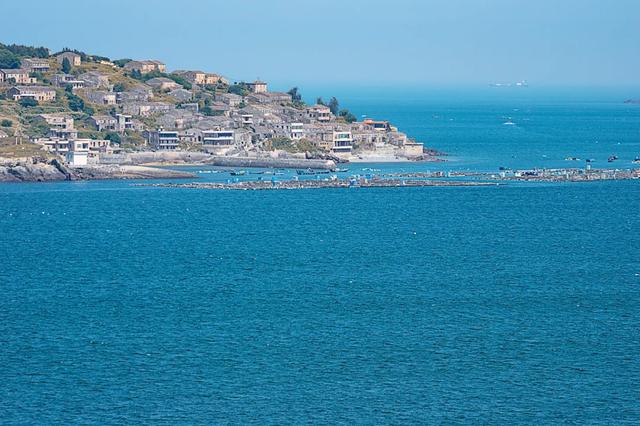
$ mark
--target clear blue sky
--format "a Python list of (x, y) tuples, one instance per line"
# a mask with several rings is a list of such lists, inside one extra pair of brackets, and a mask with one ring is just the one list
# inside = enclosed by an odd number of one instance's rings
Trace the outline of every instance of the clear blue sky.
[(165, 61), (170, 69), (201, 69), (221, 73), (235, 80), (260, 77), (276, 84), (307, 84), (320, 81), (327, 84), (349, 84), (357, 82), (363, 85), (389, 84), (434, 85), (474, 84), (525, 79), (537, 85), (617, 85), (636, 86), (640, 84), (640, 0), (367, 0), (246, 0), (242, 1), (196, 0), (66, 0), (62, 1), (30, 0), (3, 4), (0, 42), (43, 45), (55, 50), (66, 46), (114, 58), (155, 58)]

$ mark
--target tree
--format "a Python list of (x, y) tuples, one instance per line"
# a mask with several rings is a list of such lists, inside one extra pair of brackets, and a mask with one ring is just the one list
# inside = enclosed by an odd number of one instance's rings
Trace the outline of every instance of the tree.
[(62, 71), (67, 74), (71, 71), (71, 64), (69, 60), (65, 57), (62, 62)]
[(344, 118), (348, 123), (352, 123), (356, 121), (357, 121), (357, 119), (349, 110), (345, 109), (344, 109), (339, 112), (339, 116)]
[(300, 102), (302, 99), (302, 97), (299, 91), (298, 87), (294, 87), (287, 92), (291, 97), (293, 102)]
[(318, 97), (316, 101), (316, 104), (321, 105), (325, 105), (325, 103), (323, 99), (321, 98), (323, 97)]
[(114, 83), (113, 90), (115, 92), (124, 92), (126, 89), (126, 87), (124, 83), (116, 83), (115, 85)]
[(7, 119), (4, 119), (0, 121), (0, 126), (7, 128), (7, 127), (11, 127), (13, 123), (11, 120)]
[(68, 92), (66, 94), (69, 104), (69, 108), (73, 111), (83, 111), (85, 107), (84, 101), (79, 97), (78, 96)]
[(228, 88), (228, 92), (231, 93), (241, 96), (245, 96), (248, 95), (249, 91), (247, 88), (245, 83), (239, 83), (237, 84), (232, 85)]
[(5, 69), (15, 69), (20, 67), (21, 61), (17, 55), (6, 49), (0, 49), (0, 68)]
[(38, 106), (38, 101), (32, 98), (22, 98), (21, 100), (20, 98), (19, 104), (23, 107), (33, 107)]
[(105, 139), (110, 140), (112, 143), (119, 144), (121, 143), (121, 136), (117, 133), (113, 132), (109, 132), (105, 137)]
[(131, 59), (127, 58), (122, 59), (114, 60), (113, 63), (118, 66), (122, 68), (123, 67), (129, 62), (131, 62)]
[(335, 96), (330, 99), (328, 106), (333, 115), (338, 115), (339, 109), (339, 103)]

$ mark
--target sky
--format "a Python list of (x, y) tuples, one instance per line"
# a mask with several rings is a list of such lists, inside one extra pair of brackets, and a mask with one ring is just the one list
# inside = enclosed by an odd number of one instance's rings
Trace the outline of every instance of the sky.
[(640, 0), (333, 0), (246, 0), (242, 1), (196, 0), (62, 0), (31, 0), (27, 2), (6, 2), (2, 7), (1, 42), (46, 46), (55, 51), (67, 47), (112, 58), (161, 59), (171, 69), (197, 69), (220, 73), (235, 81), (260, 78), (276, 85), (312, 84), (438, 86), (472, 85), (527, 80), (533, 86), (640, 86)]

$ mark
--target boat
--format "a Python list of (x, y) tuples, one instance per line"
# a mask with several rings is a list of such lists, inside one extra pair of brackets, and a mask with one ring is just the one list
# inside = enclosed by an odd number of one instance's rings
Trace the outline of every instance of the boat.
[(342, 168), (338, 168), (334, 170), (336, 171), (334, 172), (348, 172), (349, 170), (350, 169)]
[(328, 174), (332, 172), (329, 170), (317, 170), (308, 169), (304, 170), (296, 170), (296, 173), (299, 175), (309, 175)]
[(610, 156), (608, 158), (608, 162), (612, 162), (618, 159), (619, 158), (615, 155)]
[(640, 157), (636, 157), (632, 162), (634, 164), (640, 164)]
[(503, 125), (514, 126), (515, 126), (515, 123), (510, 119), (507, 120), (507, 121), (503, 123)]
[(580, 159), (576, 157), (567, 157), (566, 156), (565, 161), (579, 161)]
[(233, 176), (244, 176), (246, 173), (246, 171), (242, 170), (238, 171), (232, 171), (229, 173)]

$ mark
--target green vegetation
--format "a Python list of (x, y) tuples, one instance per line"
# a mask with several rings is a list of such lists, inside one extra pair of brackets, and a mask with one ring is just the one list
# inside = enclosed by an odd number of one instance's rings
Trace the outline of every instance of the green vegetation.
[(316, 104), (319, 105), (321, 105), (326, 106), (326, 105), (322, 97), (318, 97), (316, 100)]
[(15, 69), (20, 67), (21, 61), (19, 56), (6, 49), (0, 49), (0, 68), (7, 69)]
[(122, 140), (121, 136), (117, 133), (113, 132), (110, 132), (105, 135), (105, 139), (109, 140), (113, 143), (118, 144), (120, 144)]
[(307, 105), (302, 101), (302, 96), (299, 91), (298, 87), (294, 87), (287, 92), (292, 98), (292, 103), (294, 107), (298, 108), (302, 108)]
[(11, 120), (7, 119), (2, 119), (0, 122), (0, 126), (3, 127), (7, 128), (12, 126), (13, 124), (13, 122)]
[(328, 106), (330, 110), (332, 113), (333, 114), (337, 116), (339, 113), (339, 103), (336, 97), (332, 97), (328, 104)]
[(29, 108), (38, 106), (38, 101), (32, 98), (22, 98), (21, 100), (20, 98), (19, 104), (23, 107)]
[(171, 79), (178, 84), (182, 85), (184, 89), (191, 90), (192, 86), (190, 82), (181, 76), (172, 74), (168, 74), (157, 71), (152, 71), (148, 73), (142, 74), (137, 70), (132, 70), (130, 73), (130, 77), (143, 82), (146, 82), (151, 79), (156, 78), (162, 77)]
[(121, 59), (115, 60), (113, 62), (114, 64), (121, 68), (123, 68), (127, 63), (132, 61), (132, 59), (126, 58), (125, 59)]
[(343, 109), (339, 111), (339, 116), (343, 118), (346, 122), (351, 123), (352, 123), (358, 120), (357, 119), (354, 114), (352, 114), (349, 110), (345, 109)]
[(119, 82), (119, 83), (114, 84), (113, 89), (114, 92), (122, 92), (126, 91), (126, 85), (123, 83)]
[(65, 92), (68, 102), (69, 107), (72, 111), (79, 112), (83, 112), (88, 115), (92, 115), (96, 112), (93, 108), (85, 104), (84, 100), (78, 96), (74, 94), (69, 90), (69, 86), (66, 87)]
[(228, 92), (230, 93), (238, 95), (243, 97), (248, 95), (250, 91), (246, 83), (242, 82), (238, 83), (236, 83), (230, 86), (229, 85)]
[(21, 45), (11, 44), (13, 45), (5, 45), (0, 42), (0, 50), (6, 50), (20, 57), (26, 57), (49, 58), (49, 49), (42, 47), (36, 47)]
[(62, 71), (67, 74), (70, 73), (71, 69), (71, 64), (68, 58), (64, 58), (62, 62)]
[(303, 139), (296, 141), (286, 137), (275, 137), (265, 142), (265, 149), (273, 151), (274, 150), (281, 150), (292, 153), (296, 153), (311, 152), (316, 150), (315, 146), (310, 140)]

